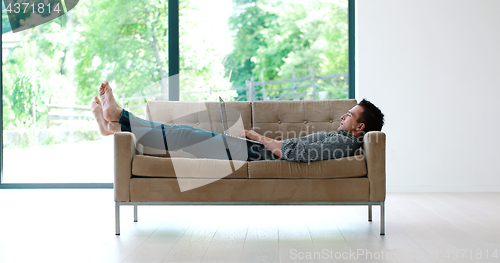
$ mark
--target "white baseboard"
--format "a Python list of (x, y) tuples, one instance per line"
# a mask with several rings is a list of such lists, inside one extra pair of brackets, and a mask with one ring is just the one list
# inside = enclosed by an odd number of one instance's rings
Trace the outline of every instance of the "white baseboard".
[(500, 192), (500, 185), (387, 185), (387, 192), (389, 193), (394, 192), (392, 193), (403, 192)]

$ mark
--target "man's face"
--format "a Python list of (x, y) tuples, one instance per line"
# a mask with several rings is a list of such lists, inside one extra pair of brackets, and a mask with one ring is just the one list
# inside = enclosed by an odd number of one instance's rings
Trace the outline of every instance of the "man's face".
[(357, 121), (363, 111), (363, 110), (362, 106), (357, 105), (354, 107), (345, 114), (341, 116), (341, 120), (342, 120), (338, 129), (338, 131), (343, 130), (344, 130), (351, 133), (355, 131), (356, 131), (356, 129), (360, 127), (360, 123)]

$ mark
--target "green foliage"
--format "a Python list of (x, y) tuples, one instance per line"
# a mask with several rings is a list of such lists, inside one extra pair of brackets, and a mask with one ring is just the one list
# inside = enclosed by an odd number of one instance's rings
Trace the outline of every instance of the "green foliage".
[[(289, 79), (295, 73), (296, 77), (308, 76), (311, 67), (316, 75), (324, 75), (334, 73), (344, 73), (348, 71), (348, 34), (347, 1), (326, 1), (254, 0), (250, 1), (232, 0), (235, 6), (233, 15), (228, 22), (235, 35), (233, 45), (235, 50), (230, 54), (225, 66), (227, 72), (233, 71), (231, 79), (236, 87), (245, 87), (245, 81), (253, 76), (260, 80), (263, 74), (264, 80)], [(342, 92), (330, 90), (331, 96)]]
[(13, 90), (10, 99), (12, 102), (11, 106), (14, 113), (16, 119), (25, 125), (29, 121), (32, 119), (33, 111), (36, 111), (35, 104), (36, 106), (36, 101), (40, 101), (44, 94), (43, 90), (41, 90), (39, 84), (34, 80), (28, 76), (20, 74), (14, 83)]
[(267, 46), (265, 29), (277, 26), (276, 21), (279, 15), (263, 10), (258, 4), (260, 0), (234, 0), (234, 15), (229, 18), (229, 26), (230, 30), (234, 31), (234, 39), (233, 41), (234, 51), (229, 55), (225, 65), (227, 73), (232, 72), (231, 79), (235, 87), (245, 87), (245, 81), (251, 78), (254, 69), (256, 65), (254, 60), (257, 54), (258, 49), (262, 46)]
[(32, 29), (17, 33), (21, 38), (21, 42), (19, 46), (10, 51), (8, 56), (3, 62), (2, 75), (4, 122), (4, 129), (29, 129), (32, 124), (31, 115), (34, 107), (36, 107), (36, 117), (37, 121), (42, 121), (46, 120), (46, 107), (43, 107), (51, 97), (55, 103), (58, 100), (68, 102), (68, 92), (60, 91), (67, 89), (68, 80), (65, 75), (61, 75), (64, 63), (61, 62), (66, 55), (67, 39), (59, 37), (62, 29), (65, 23), (65, 19), (59, 18), (50, 23), (44, 24)]
[(157, 0), (123, 1), (119, 0), (111, 0), (107, 1), (79, 1), (80, 12), (76, 13), (76, 18), (78, 22), (77, 31), (80, 40), (74, 45), (74, 56), (77, 62), (75, 69), (75, 79), (78, 87), (77, 93), (80, 103), (88, 103), (96, 93), (97, 86), (106, 78), (120, 88), (118, 92), (122, 96), (129, 97), (141, 91), (141, 89), (149, 86), (150, 92), (156, 94), (161, 92), (161, 87), (157, 85), (151, 87), (150, 85), (161, 80), (161, 71), (166, 72), (168, 64), (167, 58), (167, 18), (168, 10), (167, 1)]

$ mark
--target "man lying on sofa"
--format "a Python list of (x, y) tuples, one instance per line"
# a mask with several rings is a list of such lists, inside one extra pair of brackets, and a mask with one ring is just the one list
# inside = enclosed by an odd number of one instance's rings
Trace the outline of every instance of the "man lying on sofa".
[[(154, 148), (170, 151), (183, 150), (198, 158), (221, 159), (227, 159), (248, 161), (263, 160), (277, 160), (281, 159), (298, 162), (307, 162), (340, 158), (354, 155), (355, 151), (362, 146), (364, 134), (370, 131), (380, 131), (384, 123), (384, 114), (373, 104), (365, 99), (341, 116), (341, 121), (338, 133), (330, 132), (320, 132), (301, 137), (287, 139), (280, 141), (263, 136), (252, 130), (243, 130), (240, 135), (261, 143), (254, 143), (247, 141), (243, 143), (239, 140), (201, 129), (186, 125), (167, 125), (142, 119), (123, 109), (116, 103), (110, 85), (106, 79), (99, 88), (99, 97), (95, 96), (92, 102), (92, 111), (98, 124), (100, 133), (104, 136), (111, 135), (117, 132), (133, 132), (137, 140), (137, 143)], [(218, 151), (213, 149), (220, 149), (221, 140), (213, 140), (213, 138), (224, 138), (227, 147), (225, 151)]]

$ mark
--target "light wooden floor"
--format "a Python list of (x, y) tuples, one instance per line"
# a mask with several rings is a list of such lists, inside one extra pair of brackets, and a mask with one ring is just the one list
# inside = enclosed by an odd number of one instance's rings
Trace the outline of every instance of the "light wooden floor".
[(0, 190), (0, 262), (142, 262), (370, 262), (500, 262), (500, 193), (443, 193), (421, 194), (388, 194), (386, 204), (386, 236), (379, 236), (379, 207), (374, 205), (373, 222), (367, 222), (367, 206), (168, 206), (139, 207), (139, 222), (134, 224), (132, 207), (122, 207), (122, 227), (120, 236), (114, 236), (114, 206), (112, 190)]

